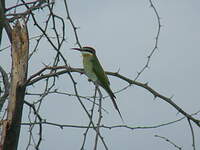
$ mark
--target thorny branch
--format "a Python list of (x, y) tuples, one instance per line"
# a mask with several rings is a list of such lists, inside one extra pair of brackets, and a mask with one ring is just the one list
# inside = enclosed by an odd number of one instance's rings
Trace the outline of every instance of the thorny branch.
[[(153, 0), (149, 0), (150, 6), (153, 10), (156, 16), (157, 24), (157, 31), (155, 39), (155, 41), (154, 45), (152, 49), (147, 57), (147, 60), (145, 64), (141, 69), (138, 73), (137, 71), (137, 75), (134, 80), (136, 81), (142, 74), (145, 70), (149, 68), (150, 63), (151, 59), (155, 52), (158, 48), (158, 44), (161, 30), (162, 25), (161, 24), (160, 17), (158, 12), (152, 1)], [(128, 85), (121, 89), (114, 93), (118, 93), (121, 92), (125, 90), (131, 86), (131, 84)]]
[[(185, 116), (189, 119), (193, 121), (196, 125), (200, 127), (200, 121), (197, 119), (196, 119), (189, 114), (187, 113), (172, 101), (170, 97), (167, 97), (161, 94), (155, 90), (146, 83), (142, 83), (134, 80), (132, 80), (116, 72), (105, 72), (109, 75), (114, 76), (127, 82), (132, 85), (136, 85), (143, 88), (147, 90), (154, 95), (155, 98), (159, 97), (161, 99), (165, 101), (175, 108), (176, 110)], [(38, 72), (30, 77), (28, 80), (27, 85), (31, 85), (40, 80), (47, 78), (56, 76), (67, 73), (68, 72), (77, 72), (82, 74), (83, 72), (83, 70), (79, 68), (74, 68), (63, 66), (55, 67), (47, 67), (42, 69)], [(55, 73), (49, 74), (42, 74), (41, 76), (39, 75), (47, 69), (62, 69), (62, 70)]]
[[(109, 130), (119, 128), (123, 128), (131, 130), (136, 130), (153, 129), (158, 128), (174, 124), (179, 122), (183, 120), (184, 119), (186, 119), (186, 117), (183, 117), (176, 120), (172, 121), (171, 121), (164, 123), (159, 123), (156, 125), (148, 126), (150, 125), (142, 126), (136, 126), (120, 125), (115, 125), (111, 126), (103, 125), (103, 124), (99, 126), (100, 128), (109, 129)], [(93, 128), (93, 127), (86, 125), (80, 125), (64, 124), (60, 124), (52, 122), (48, 122), (47, 120), (43, 120), (42, 122), (32, 122), (34, 123), (27, 122), (22, 123), (22, 125), (42, 124), (46, 124), (46, 125), (58, 127), (62, 129), (65, 128), (73, 128), (84, 129)], [(192, 116), (199, 114), (200, 111), (197, 112), (192, 114)], [(96, 126), (95, 127), (96, 129)]]
[[(26, 101), (23, 102), (30, 107), (33, 111), (35, 116), (36, 116), (34, 122), (38, 121), (37, 120), (38, 118), (39, 121), (43, 121), (43, 120), (34, 104), (32, 104)], [(37, 143), (36, 145), (35, 143), (35, 148), (38, 150), (39, 148), (40, 142), (41, 144), (42, 136), (42, 124), (38, 124), (39, 126), (39, 139)], [(31, 138), (33, 138), (32, 134), (32, 130), (33, 130), (35, 124), (30, 124), (30, 131), (29, 129), (30, 135), (29, 144), (28, 144), (26, 149), (28, 149), (28, 148), (31, 144), (30, 145)], [(30, 123), (32, 123), (31, 120), (32, 119), (29, 119)]]
[(69, 20), (72, 27), (73, 28), (76, 41), (76, 45), (77, 43), (80, 48), (81, 48), (81, 46), (78, 36), (77, 29), (78, 29), (75, 25), (71, 17), (70, 16), (69, 10), (68, 7), (67, 2), (68, 1), (64, 0), (65, 7), (67, 15), (67, 19)]
[[(89, 131), (89, 130), (92, 126), (90, 125), (92, 125), (90, 121), (84, 133), (83, 134), (83, 138), (84, 136), (81, 148), (81, 150), (84, 150), (85, 142), (86, 144), (87, 135)], [(94, 97), (93, 100), (93, 104), (91, 110), (90, 109), (91, 115), (91, 120), (93, 119), (94, 114), (94, 110), (96, 102), (96, 100), (97, 90), (95, 89)]]
[(152, 0), (149, 0), (150, 6), (153, 10), (156, 16), (157, 22), (157, 27), (158, 25), (157, 29), (157, 33), (156, 34), (154, 46), (150, 53), (147, 57), (147, 59), (146, 63), (141, 70), (140, 70), (135, 78), (136, 81), (142, 73), (148, 68), (152, 57), (155, 52), (158, 48), (158, 44), (161, 28), (161, 23), (160, 18), (158, 12), (153, 3)]

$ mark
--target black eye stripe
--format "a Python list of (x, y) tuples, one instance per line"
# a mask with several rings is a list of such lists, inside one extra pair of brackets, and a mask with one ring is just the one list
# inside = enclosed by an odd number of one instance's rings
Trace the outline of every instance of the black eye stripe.
[(93, 53), (91, 54), (95, 54), (95, 51), (94, 50), (85, 49), (82, 51)]

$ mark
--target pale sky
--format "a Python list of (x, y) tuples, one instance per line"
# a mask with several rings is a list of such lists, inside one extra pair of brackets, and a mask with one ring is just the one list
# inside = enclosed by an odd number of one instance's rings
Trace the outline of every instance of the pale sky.
[[(157, 27), (158, 26), (155, 14), (151, 8), (148, 0), (128, 0), (122, 1), (118, 0), (84, 1), (73, 0), (68, 2), (68, 6), (70, 10), (70, 14), (76, 26), (79, 27), (78, 31), (79, 39), (82, 45), (88, 45), (96, 48), (97, 54), (105, 70), (115, 72), (119, 70), (120, 74), (133, 79), (145, 64), (148, 56), (154, 46)], [(143, 83), (148, 82), (151, 87), (167, 97), (171, 97), (174, 102), (188, 113), (193, 113), (200, 110), (199, 80), (200, 72), (199, 68), (200, 64), (199, 56), (200, 42), (200, 1), (194, 0), (179, 0), (157, 1), (153, 1), (161, 19), (162, 28), (159, 38), (158, 48), (151, 59), (150, 68), (143, 73), (138, 80)], [(185, 150), (192, 149), (192, 139), (190, 129), (186, 118), (178, 123), (154, 129), (148, 129), (132, 130), (123, 128), (107, 129), (101, 129), (104, 138), (109, 149), (116, 150), (140, 150), (153, 149), (160, 150), (177, 149), (173, 146), (162, 139), (153, 136), (158, 135), (168, 138), (179, 146)], [(131, 86), (126, 91), (116, 94), (118, 105), (124, 118), (126, 124), (131, 127), (146, 126), (153, 126), (173, 121), (182, 117), (174, 108), (164, 101), (160, 99), (155, 99), (149, 92), (142, 88), (135, 86)], [(63, 96), (52, 94), (44, 99), (40, 111), (42, 117), (48, 121), (63, 124), (88, 125), (89, 121), (84, 111), (75, 97)], [(62, 129), (53, 126), (43, 125), (43, 139), (40, 149), (45, 150), (65, 149), (78, 150), (81, 146), (85, 129), (69, 128)], [(66, 28), (66, 39), (67, 41), (61, 49), (71, 67), (82, 67), (82, 60), (80, 53), (69, 50), (72, 47), (76, 47), (73, 31), (65, 16), (64, 5), (62, 1), (58, 0), (55, 6), (55, 12), (59, 15), (65, 18)], [(54, 57), (55, 52), (52, 48), (45, 44), (45, 39), (43, 45), (42, 43), (30, 62), (29, 71), (29, 75), (42, 68), (44, 63), (49, 65), (49, 60)], [(117, 112), (114, 108), (109, 97), (103, 101), (103, 106), (109, 113), (103, 112), (103, 117), (102, 124), (109, 126), (122, 124)], [(77, 83), (79, 94), (87, 96), (94, 94), (94, 88), (92, 84), (87, 82), (87, 76), (72, 73)], [(67, 75), (62, 75), (58, 80), (56, 87), (62, 91), (70, 93), (74, 93), (71, 82)], [(112, 90), (116, 92), (128, 84), (117, 78), (109, 76)], [(28, 137), (28, 126), (23, 126), (20, 140), (19, 149), (25, 149)], [(10, 72), (7, 66), (10, 62), (9, 48), (7, 52), (0, 52), (0, 63)], [(84, 149), (89, 150), (93, 149), (95, 133), (92, 129), (89, 133)], [(193, 124), (195, 132), (196, 149), (200, 150), (200, 142), (199, 129)], [(28, 91), (39, 92), (44, 84), (38, 83), (33, 87), (29, 87)], [(29, 25), (30, 36), (38, 35), (38, 31), (34, 29), (32, 25)], [(23, 121), (27, 121), (28, 106), (24, 107)], [(37, 100), (27, 96), (26, 100), (31, 102)], [(105, 149), (100, 141), (98, 150)], [(84, 102), (89, 108), (92, 103)], [(34, 13), (45, 13), (41, 9), (40, 11)], [(41, 19), (47, 16), (38, 15)], [(6, 39), (4, 36), (4, 42), (6, 47)], [(107, 94), (102, 90), (104, 95)]]

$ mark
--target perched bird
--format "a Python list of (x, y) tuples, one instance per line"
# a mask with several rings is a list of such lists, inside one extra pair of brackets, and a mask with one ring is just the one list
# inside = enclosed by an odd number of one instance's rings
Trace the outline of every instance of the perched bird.
[(110, 87), (110, 83), (108, 78), (103, 69), (96, 55), (96, 52), (94, 48), (90, 47), (83, 47), (81, 48), (72, 48), (73, 50), (77, 50), (81, 52), (83, 57), (83, 65), (86, 76), (96, 84), (99, 85), (105, 89), (105, 90), (109, 95), (112, 100), (113, 103), (115, 108), (118, 112), (123, 122), (123, 119), (119, 109), (115, 100), (116, 98)]

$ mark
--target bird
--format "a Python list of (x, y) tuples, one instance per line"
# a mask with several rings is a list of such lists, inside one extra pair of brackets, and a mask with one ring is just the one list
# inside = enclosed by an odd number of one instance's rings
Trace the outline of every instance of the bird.
[(94, 82), (95, 85), (99, 85), (107, 92), (111, 99), (115, 108), (118, 112), (120, 117), (122, 120), (123, 122), (123, 118), (119, 109), (116, 102), (116, 97), (112, 91), (110, 87), (110, 83), (108, 78), (105, 72), (96, 55), (96, 52), (94, 48), (87, 46), (79, 48), (71, 48), (74, 50), (80, 51), (82, 53), (83, 59), (83, 63), (84, 71), (87, 77)]

